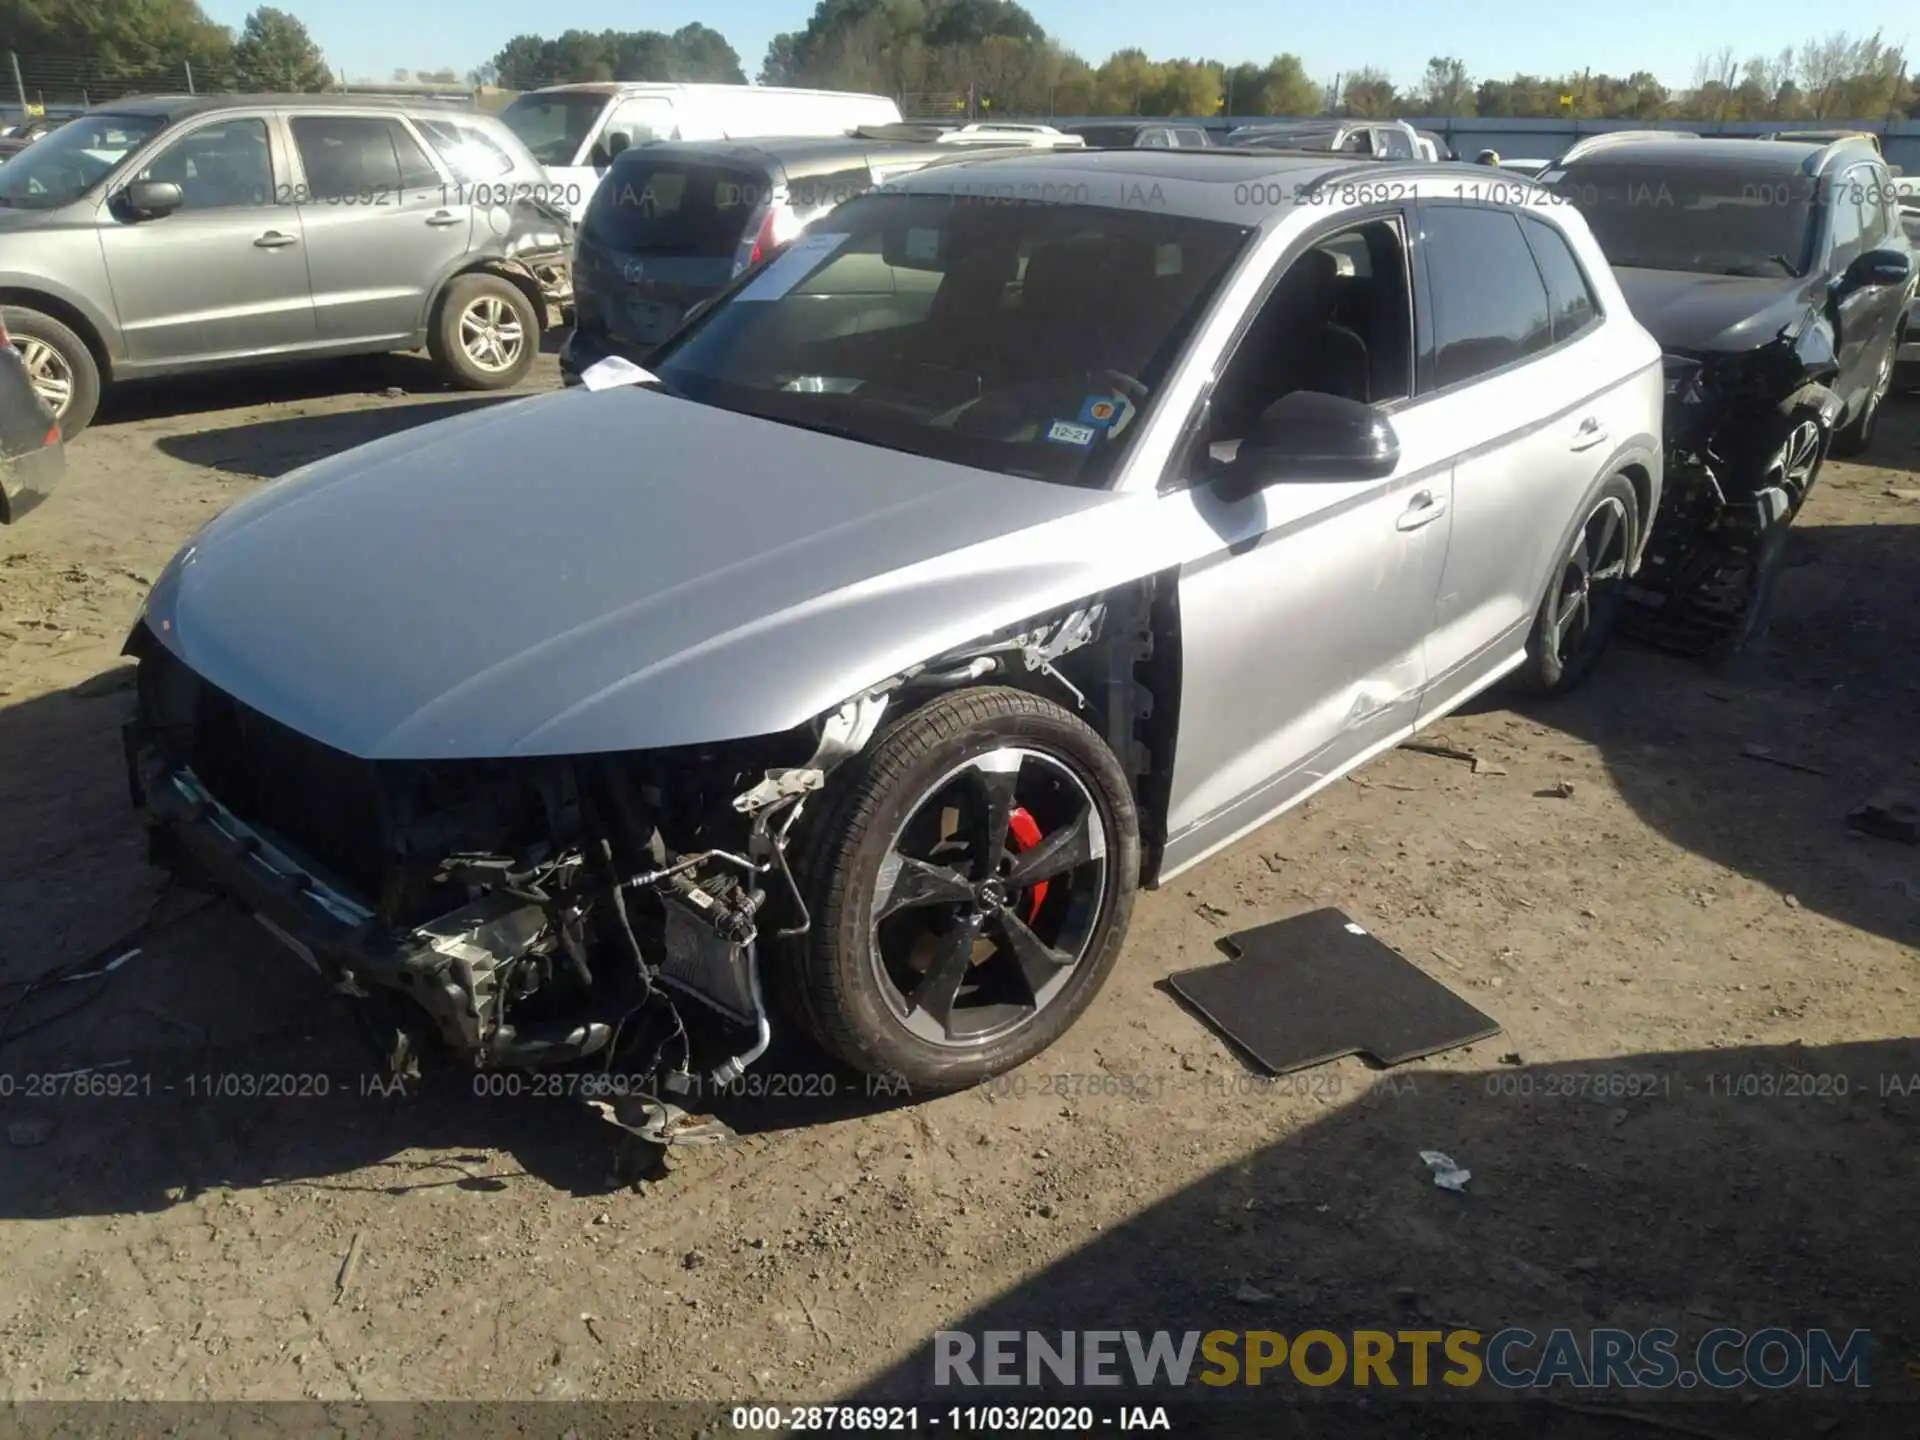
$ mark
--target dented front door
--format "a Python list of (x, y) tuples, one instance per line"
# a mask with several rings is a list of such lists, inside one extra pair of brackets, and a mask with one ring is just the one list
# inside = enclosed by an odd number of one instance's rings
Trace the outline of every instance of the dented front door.
[(1446, 557), (1452, 477), (1451, 439), (1430, 407), (1386, 406), (1401, 443), (1401, 462), (1392, 476), (1378, 481), (1288, 480), (1230, 506), (1202, 487), (1165, 500), (1200, 507), (1222, 540), (1221, 549), (1181, 568), (1179, 585), (1182, 672), (1178, 748), (1170, 799), (1169, 836), (1189, 836), (1169, 860), (1198, 858), (1412, 728), (1427, 675), (1425, 650)]

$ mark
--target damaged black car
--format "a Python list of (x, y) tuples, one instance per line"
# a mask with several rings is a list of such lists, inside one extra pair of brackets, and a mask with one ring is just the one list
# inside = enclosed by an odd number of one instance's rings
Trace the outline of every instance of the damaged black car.
[(1714, 661), (1730, 658), (1764, 628), (1772, 580), (1782, 560), (1787, 529), (1807, 498), (1827, 454), (1856, 454), (1867, 447), (1893, 375), (1915, 281), (1914, 256), (1900, 227), (1893, 179), (1875, 147), (1857, 137), (1825, 145), (1718, 139), (1659, 140), (1626, 136), (1591, 147), (1540, 177), (1556, 194), (1580, 210), (1610, 261), (1632, 311), (1666, 351), (1667, 491), (1632, 598), (1628, 629), (1648, 644)]

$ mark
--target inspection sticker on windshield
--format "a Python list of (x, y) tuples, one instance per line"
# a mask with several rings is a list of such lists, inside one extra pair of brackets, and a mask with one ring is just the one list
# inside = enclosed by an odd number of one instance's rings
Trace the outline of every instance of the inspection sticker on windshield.
[(1117, 395), (1091, 396), (1084, 402), (1078, 418), (1078, 423), (1083, 426), (1090, 426), (1117, 434), (1133, 416), (1133, 406), (1126, 398)]
[(1076, 424), (1063, 420), (1055, 420), (1046, 435), (1047, 440), (1054, 443), (1085, 447), (1092, 444), (1098, 432), (1095, 426)]
[(848, 233), (808, 233), (796, 239), (760, 275), (755, 281), (733, 298), (740, 303), (777, 300), (785, 295), (850, 238)]

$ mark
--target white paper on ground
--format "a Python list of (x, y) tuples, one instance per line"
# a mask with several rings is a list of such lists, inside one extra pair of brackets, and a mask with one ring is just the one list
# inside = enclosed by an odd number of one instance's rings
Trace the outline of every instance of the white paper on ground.
[(792, 242), (760, 275), (754, 282), (733, 297), (735, 303), (769, 301), (781, 298), (850, 238), (846, 232), (803, 234)]
[(588, 390), (597, 391), (628, 385), (658, 384), (658, 376), (621, 356), (609, 355), (589, 366), (580, 373), (581, 383)]

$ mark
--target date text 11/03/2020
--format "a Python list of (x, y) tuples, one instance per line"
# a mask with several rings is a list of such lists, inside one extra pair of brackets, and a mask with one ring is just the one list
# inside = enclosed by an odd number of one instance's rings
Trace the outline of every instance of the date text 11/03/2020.
[(274, 204), (375, 208), (432, 202), (446, 207), (475, 206), (483, 208), (509, 207), (524, 201), (571, 209), (580, 203), (584, 192), (579, 184), (535, 182), (482, 182), (433, 185), (419, 188), (368, 186), (357, 190), (318, 192), (302, 184), (281, 184), (273, 188)]
[(831, 1434), (945, 1431), (959, 1434), (1046, 1433), (1081, 1435), (1103, 1431), (1172, 1431), (1175, 1426), (1166, 1406), (1136, 1405), (1105, 1406), (1075, 1405), (955, 1405), (944, 1407), (905, 1405), (757, 1405), (733, 1407), (730, 1426), (735, 1433)]

